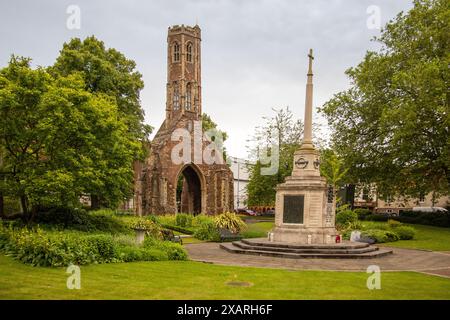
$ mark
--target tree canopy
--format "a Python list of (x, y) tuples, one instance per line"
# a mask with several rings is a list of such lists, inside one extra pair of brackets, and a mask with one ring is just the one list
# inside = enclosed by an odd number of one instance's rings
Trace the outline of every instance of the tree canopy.
[[(299, 120), (295, 120), (291, 110), (287, 107), (284, 109), (274, 110), (275, 115), (271, 117), (264, 117), (265, 124), (257, 128), (255, 133), (250, 142), (249, 150), (251, 159), (254, 160), (255, 164), (248, 164), (248, 170), (250, 175), (250, 179), (247, 186), (248, 198), (248, 205), (252, 206), (257, 205), (273, 205), (275, 201), (275, 188), (277, 184), (284, 182), (286, 176), (290, 175), (292, 171), (293, 161), (293, 155), (299, 146), (303, 132), (303, 123)], [(266, 158), (261, 155), (266, 152), (269, 159), (276, 152), (279, 156), (271, 158), (278, 163), (262, 163), (261, 158)], [(270, 174), (264, 174), (263, 168), (274, 164), (278, 169)]]
[[(136, 85), (137, 92), (122, 95), (113, 90), (91, 90), (91, 84), (86, 82), (86, 76), (92, 77), (95, 71), (56, 72), (54, 68), (45, 69), (41, 67), (34, 69), (30, 67), (30, 59), (13, 56), (7, 67), (0, 70), (0, 149), (2, 157), (1, 169), (2, 177), (1, 189), (21, 199), (22, 207), (25, 214), (33, 213), (41, 206), (77, 206), (81, 196), (95, 194), (101, 196), (108, 205), (114, 206), (131, 195), (133, 176), (132, 163), (142, 152), (142, 144), (139, 138), (144, 132), (144, 126), (137, 105), (132, 104), (139, 100), (136, 95), (140, 87)], [(100, 79), (116, 72), (108, 70)], [(136, 109), (132, 112), (123, 108), (127, 106)]]
[(448, 194), (450, 183), (450, 152), (450, 135), (449, 130), (450, 120), (448, 91), (449, 81), (450, 50), (449, 45), (450, 23), (450, 13), (447, 0), (417, 0), (409, 12), (399, 14), (383, 28), (380, 36), (375, 39), (382, 46), (378, 52), (369, 51), (358, 65), (345, 71), (351, 81), (351, 88), (337, 94), (323, 106), (321, 110), (327, 118), (332, 131), (332, 146), (349, 169), (348, 175), (356, 182), (375, 183), (381, 195), (403, 195), (417, 197), (421, 194), (433, 191), (439, 194)]

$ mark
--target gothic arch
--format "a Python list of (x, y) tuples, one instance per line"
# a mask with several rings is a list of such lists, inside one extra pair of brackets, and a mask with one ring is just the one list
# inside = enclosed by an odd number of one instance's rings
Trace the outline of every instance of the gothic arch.
[[(179, 170), (175, 178), (174, 184), (176, 192), (174, 193), (176, 209), (176, 212), (179, 212), (195, 214), (206, 213), (206, 180), (204, 175), (198, 166), (192, 163), (182, 166)], [(177, 189), (179, 188), (179, 180), (182, 179), (181, 191)]]

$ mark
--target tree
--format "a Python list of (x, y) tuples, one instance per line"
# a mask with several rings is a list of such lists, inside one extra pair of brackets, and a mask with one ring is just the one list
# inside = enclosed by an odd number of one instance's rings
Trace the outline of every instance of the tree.
[[(217, 144), (218, 148), (223, 150), (223, 158), (225, 162), (227, 158), (227, 154), (226, 149), (223, 143), (227, 140), (228, 136), (227, 132), (219, 129), (217, 123), (213, 121), (209, 115), (205, 113), (204, 112), (201, 116), (202, 126), (202, 130), (203, 132), (207, 132), (209, 130), (213, 129), (217, 130), (216, 134), (221, 136), (222, 138), (221, 145)], [(213, 135), (210, 139), (216, 143), (219, 143), (219, 141), (215, 141), (215, 138)]]
[(333, 150), (329, 149), (322, 149), (321, 152), (321, 159), (320, 172), (322, 176), (326, 178), (328, 184), (333, 187), (334, 196), (337, 197), (336, 202), (339, 203), (341, 199), (340, 200), (337, 196), (339, 189), (344, 186), (348, 180), (347, 174), (349, 169), (345, 164), (344, 160), (337, 155)]
[(380, 52), (368, 52), (362, 62), (358, 66), (345, 71), (353, 83), (351, 88), (335, 95), (321, 110), (325, 115), (332, 130), (332, 146), (349, 168), (349, 175), (353, 180), (365, 183), (376, 183), (380, 195), (402, 195), (418, 197), (420, 193), (427, 193), (433, 191), (439, 194), (448, 194), (450, 183), (450, 135), (449, 131), (450, 123), (449, 100), (448, 96), (450, 55), (449, 41), (450, 27), (450, 13), (447, 0), (416, 0), (413, 8), (407, 14), (401, 13), (382, 30), (381, 36), (375, 39), (381, 44)]
[[(64, 44), (62, 49), (54, 65), (48, 69), (53, 76), (66, 76), (74, 74), (80, 74), (84, 80), (85, 90), (93, 94), (105, 94), (117, 104), (119, 115), (125, 122), (127, 129), (126, 133), (132, 140), (144, 142), (148, 140), (148, 135), (152, 132), (152, 127), (144, 123), (144, 112), (140, 104), (140, 92), (144, 86), (141, 74), (135, 70), (137, 64), (132, 60), (128, 59), (121, 53), (113, 48), (106, 48), (103, 42), (92, 36), (81, 41), (79, 38), (74, 38), (69, 42)], [(96, 193), (94, 189), (91, 198), (93, 207), (106, 206), (108, 205), (101, 195)], [(135, 160), (143, 160), (145, 153), (144, 144), (142, 147), (136, 150), (134, 157)]]
[[(264, 116), (266, 122), (263, 126), (256, 128), (256, 132), (249, 142), (253, 143), (249, 148), (250, 158), (255, 161), (255, 165), (248, 165), (250, 177), (247, 187), (248, 197), (248, 205), (273, 205), (275, 201), (275, 188), (277, 184), (284, 182), (285, 177), (291, 174), (293, 163), (293, 154), (299, 148), (301, 139), (303, 132), (303, 123), (299, 120), (294, 120), (292, 112), (287, 108), (278, 110), (274, 109), (275, 116), (269, 118)], [(266, 165), (261, 162), (261, 158), (266, 149), (269, 157), (278, 151), (278, 159), (274, 158), (278, 167), (275, 173), (267, 175), (263, 174), (262, 169)], [(274, 147), (279, 150), (273, 150)]]
[(30, 59), (13, 57), (8, 66), (0, 70), (0, 149), (4, 150), (3, 158), (4, 162), (3, 169), (7, 187), (10, 192), (21, 199), (22, 209), (27, 219), (31, 220), (39, 207), (53, 205), (69, 207), (79, 205), (80, 195), (95, 193), (99, 194), (112, 204), (116, 204), (130, 195), (133, 174), (131, 164), (141, 145), (129, 135), (126, 121), (122, 118), (115, 100), (104, 94), (87, 92), (82, 76), (78, 73), (54, 77), (43, 68), (30, 69)]

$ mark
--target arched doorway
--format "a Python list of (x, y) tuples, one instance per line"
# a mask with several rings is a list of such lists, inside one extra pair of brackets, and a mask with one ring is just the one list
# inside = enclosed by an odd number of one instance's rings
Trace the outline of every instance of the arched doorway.
[(177, 180), (176, 200), (177, 208), (177, 213), (187, 213), (196, 215), (202, 213), (203, 193), (202, 182), (202, 178), (201, 174), (198, 169), (193, 167), (192, 165), (188, 165), (182, 169), (178, 175)]

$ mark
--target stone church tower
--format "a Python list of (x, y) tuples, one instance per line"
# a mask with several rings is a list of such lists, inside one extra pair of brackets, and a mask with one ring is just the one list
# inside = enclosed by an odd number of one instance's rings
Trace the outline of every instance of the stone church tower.
[[(201, 151), (212, 142), (202, 138), (195, 140), (195, 137), (202, 137), (201, 124), (202, 105), (201, 96), (201, 31), (198, 25), (193, 27), (176, 25), (168, 28), (167, 47), (167, 74), (166, 117), (150, 145), (149, 156), (145, 162), (137, 191), (140, 205), (138, 209), (138, 214), (159, 214), (183, 212), (197, 214), (201, 213), (216, 214), (233, 210), (233, 175), (225, 161), (211, 164), (207, 164), (203, 159)], [(190, 143), (190, 161), (180, 163), (172, 160), (174, 147), (180, 144), (181, 139), (178, 134), (174, 139), (174, 134), (180, 131), (185, 132)]]

